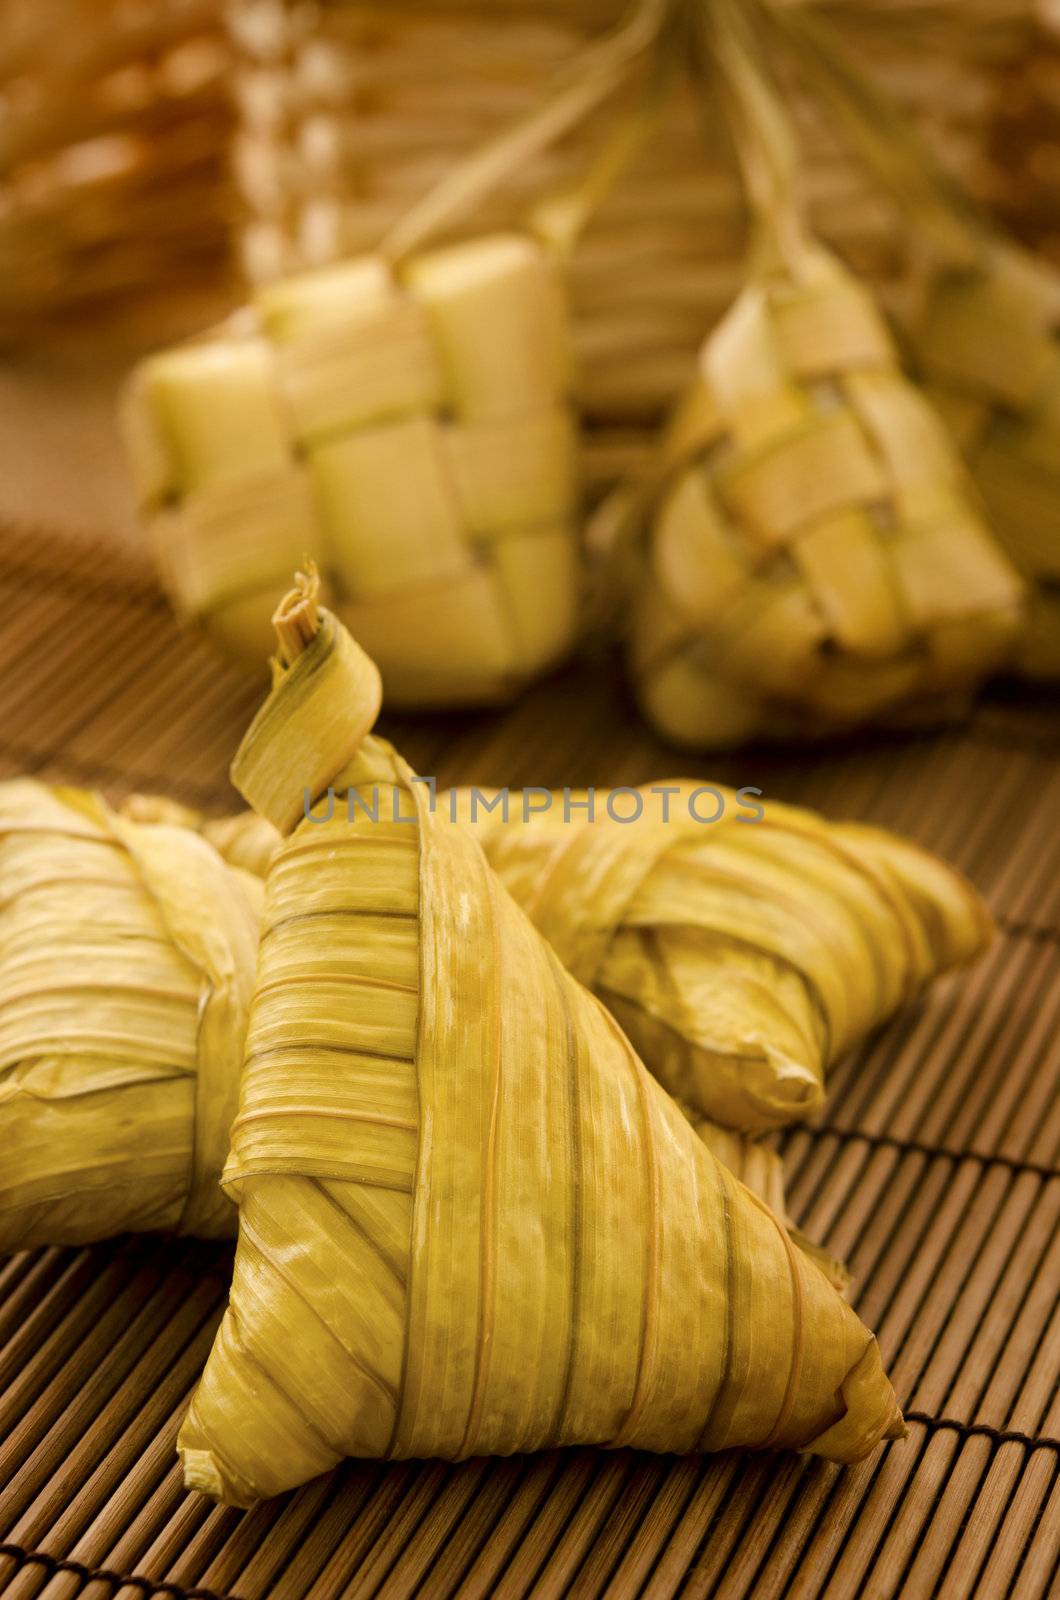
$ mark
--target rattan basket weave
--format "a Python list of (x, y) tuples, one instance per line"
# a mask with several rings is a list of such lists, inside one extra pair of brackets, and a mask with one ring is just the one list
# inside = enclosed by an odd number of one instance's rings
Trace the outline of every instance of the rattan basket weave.
[[(621, 0), (388, 0), (323, 0), (311, 9), (295, 0), (234, 0), (229, 13), (238, 50), (237, 89), (240, 117), (234, 165), (244, 213), (240, 239), (244, 269), (256, 281), (371, 247), (394, 217), (488, 131), (532, 105), (553, 66), (622, 11)], [(573, 259), (572, 282), (582, 368), (581, 397), (597, 433), (592, 468), (604, 479), (632, 461), (644, 422), (656, 418), (688, 376), (694, 351), (739, 288), (745, 213), (721, 126), (705, 146), (698, 108), (678, 95), (664, 129), (605, 205)], [(1038, 170), (1051, 154), (1052, 126), (1040, 87), (1024, 106), (1013, 92), (1043, 60), (1048, 21), (1033, 0), (835, 0), (827, 7), (858, 51), (915, 114), (936, 147), (975, 193), (998, 199), (1005, 193), (1003, 170), (1031, 123), (1041, 148), (1034, 157)], [(903, 267), (899, 225), (853, 160), (841, 154), (822, 119), (799, 100), (813, 185), (814, 225), (854, 266), (885, 282)], [(507, 225), (524, 195), (579, 163), (590, 128), (523, 172), (496, 202), (486, 224)], [(1026, 185), (1026, 204), (1041, 232), (1040, 186)]]
[(226, 262), (228, 217), (227, 148), (233, 125), (229, 86), (230, 57), (217, 0), (4, 0), (0, 8), (0, 335), (21, 339), (50, 317), (93, 304), (121, 305), (132, 295), (183, 288), (217, 280)]

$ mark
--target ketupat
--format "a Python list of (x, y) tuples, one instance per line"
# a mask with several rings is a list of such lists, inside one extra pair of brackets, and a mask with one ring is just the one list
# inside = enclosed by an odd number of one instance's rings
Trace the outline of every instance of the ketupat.
[[(945, 972), (976, 960), (993, 936), (992, 918), (977, 891), (958, 871), (899, 835), (862, 823), (832, 823), (812, 811), (771, 800), (760, 801), (761, 820), (750, 820), (733, 792), (684, 779), (616, 793), (594, 791), (590, 819), (586, 791), (556, 792), (542, 810), (539, 797), (478, 788), (441, 792), (436, 799), (439, 816), (473, 830), (498, 876), (569, 970), (611, 1010), (652, 1072), (695, 1116), (754, 1135), (811, 1116), (821, 1109), (826, 1071), (839, 1056)], [(279, 837), (264, 819), (247, 813), (203, 825), (222, 854), (263, 873)], [(618, 820), (633, 802), (640, 812), (635, 823)], [(715, 809), (724, 807), (717, 821), (702, 820), (704, 805)]]
[[(116, 816), (95, 795), (21, 780), (0, 785), (0, 1009), (6, 1018), (0, 1071), (0, 1130), (22, 1154), (0, 1173), (0, 1250), (101, 1238), (126, 1229), (173, 1229), (217, 1235), (236, 1230), (233, 1207), (204, 1201), (217, 1190), (227, 1148), (220, 1125), (234, 1108), (255, 952), (250, 923), (261, 903), (260, 885), (170, 835), (194, 827), (230, 863), (263, 877), (281, 836), (253, 811), (210, 821), (166, 798), (132, 796)], [(989, 917), (974, 891), (944, 864), (894, 836), (854, 824), (828, 825), (812, 815), (766, 801), (767, 824), (739, 830), (752, 847), (736, 854), (738, 890), (726, 921), (720, 895), (733, 827), (694, 824), (670, 785), (673, 818), (666, 828), (607, 826), (606, 793), (598, 794), (598, 819), (589, 827), (582, 812), (558, 833), (566, 796), (555, 795), (549, 813), (506, 825), (481, 809), (489, 793), (475, 790), (478, 821), (470, 824), (471, 790), (439, 795), (439, 815), (473, 827), (502, 880), (565, 959), (622, 1021), (645, 1062), (663, 1083), (692, 1102), (687, 1113), (712, 1151), (782, 1215), (782, 1169), (773, 1151), (705, 1117), (759, 1130), (817, 1109), (822, 1071), (839, 1043), (838, 1022), (854, 1035), (942, 969), (974, 957), (989, 933)], [(198, 1004), (215, 980), (190, 968), (166, 921), (164, 857), (146, 873), (122, 841), (149, 838), (142, 824), (167, 824), (172, 873), (187, 880), (189, 862), (209, 873), (209, 892), (193, 907), (227, 944), (244, 993), (223, 1047), (203, 1074)], [(707, 1026), (727, 988), (739, 991), (721, 1017), (739, 1030), (726, 1059), (722, 1038)], [(768, 847), (785, 824), (796, 856), (786, 867)], [(195, 1118), (207, 1118), (217, 1137), (195, 1140)], [(510, 816), (522, 816), (522, 795), (510, 796)], [(210, 935), (192, 925), (192, 946)], [(743, 934), (764, 940), (756, 953)], [(86, 939), (95, 968), (85, 969)], [(743, 907), (743, 933), (732, 923)]]
[[(165, 797), (133, 795), (115, 812), (93, 793), (17, 779), (0, 785), (0, 1136), (10, 1156), (0, 1167), (0, 1254), (37, 1246), (98, 1241), (125, 1231), (166, 1231), (213, 1237), (235, 1235), (236, 1212), (219, 1187), (238, 1090), (256, 956), (263, 874), (281, 839), (271, 824), (251, 812), (212, 821)], [(697, 1118), (698, 1133), (747, 1185), (784, 1215), (782, 1172), (777, 1154)], [(207, 844), (186, 835), (200, 830)]]
[[(641, 1064), (609, 1015), (570, 976), (499, 883), (472, 837), (432, 813), (425, 790), (391, 746), (368, 733), (379, 691), (372, 666), (303, 583), (276, 614), (281, 647), (273, 690), (239, 749), (232, 777), (255, 808), (290, 836), (270, 864), (257, 981), (240, 1102), (224, 1182), (241, 1209), (230, 1304), (178, 1439), (188, 1485), (243, 1505), (309, 1479), (349, 1454), (390, 1458), (505, 1453), (574, 1442), (680, 1451), (738, 1445), (794, 1446), (845, 1462), (904, 1430), (874, 1339), (768, 1209), (725, 1172)], [(366, 790), (395, 785), (410, 823), (302, 819), (302, 792)]]
[(502, 699), (564, 655), (573, 638), (577, 597), (576, 510), (578, 475), (569, 336), (559, 265), (541, 243), (513, 233), (459, 243), (394, 266), (380, 256), (310, 273), (258, 292), (253, 331), (243, 325), (148, 360), (133, 378), (123, 407), (128, 455), (167, 592), (182, 615), (196, 619), (228, 652), (260, 664), (267, 651), (270, 614), (298, 561), (315, 556), (340, 615), (372, 646), (393, 703), (431, 704)]
[(774, 7), (779, 35), (795, 42), (800, 68), (833, 110), (840, 125), (904, 215), (915, 243), (913, 279), (896, 307), (916, 366), (929, 395), (965, 455), (996, 533), (1031, 586), (1028, 617), (1013, 664), (1029, 678), (1060, 678), (1060, 273), (1007, 240), (994, 220), (980, 214), (883, 89), (860, 71), (827, 21), (813, 7)]
[(97, 796), (25, 779), (0, 784), (0, 1126), (5, 1154), (0, 1169), (0, 1253), (45, 1244), (89, 1242), (129, 1230), (166, 1229), (209, 1237), (232, 1230), (231, 1207), (217, 1187), (236, 1104), (263, 894), (259, 880), (227, 866), (211, 847), (182, 825), (139, 825), (116, 814)]
[[(767, 799), (759, 821), (750, 821), (732, 793), (714, 788), (704, 802), (702, 786), (687, 780), (616, 794), (613, 815), (608, 790), (596, 791), (591, 822), (581, 793), (526, 817), (518, 793), (510, 798), (507, 818), (482, 806), (483, 791), (458, 791), (453, 803), (465, 824), (473, 827), (494, 869), (572, 973), (612, 1010), (644, 1061), (674, 1096), (725, 1127), (756, 1133), (813, 1115), (822, 1106), (825, 1071), (837, 1057), (942, 972), (977, 958), (991, 937), (992, 921), (978, 894), (958, 873), (907, 840), (864, 824), (832, 823), (807, 810)], [(724, 814), (713, 824), (696, 819), (717, 809), (722, 801)], [(617, 821), (639, 800), (638, 821)]]
[[(130, 461), (165, 587), (182, 615), (197, 619), (227, 650), (259, 665), (268, 650), (270, 612), (298, 561), (315, 558), (337, 610), (378, 659), (391, 704), (436, 705), (503, 700), (565, 655), (574, 642), (579, 591), (578, 540), (579, 459), (563, 259), (575, 236), (629, 156), (652, 113), (665, 72), (673, 0), (634, 0), (622, 21), (560, 71), (536, 107), (458, 164), (381, 239), (378, 252), (267, 287), (217, 334), (144, 362), (128, 387), (123, 419)], [(540, 199), (521, 229), (425, 248), (463, 223), (488, 192), (636, 80), (642, 80), (643, 104), (620, 114), (597, 159), (574, 188)]]
[(702, 349), (696, 380), (665, 433), (648, 479), (619, 494), (599, 516), (597, 543), (613, 542), (629, 609), (629, 659), (639, 698), (650, 720), (674, 742), (705, 747), (735, 745), (755, 737), (829, 733), (908, 709), (941, 715), (1008, 657), (1022, 619), (1022, 583), (984, 524), (955, 448), (929, 404), (903, 375), (889, 334), (867, 290), (808, 234), (795, 196), (797, 163), (788, 124), (764, 69), (744, 7), (718, 0), (704, 25), (732, 110), (735, 135), (758, 228), (748, 285)]

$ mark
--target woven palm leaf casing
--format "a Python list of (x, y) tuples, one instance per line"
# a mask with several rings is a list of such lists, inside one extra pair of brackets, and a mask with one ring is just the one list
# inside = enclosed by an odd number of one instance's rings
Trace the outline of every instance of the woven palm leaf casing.
[(767, 12), (780, 41), (792, 46), (801, 72), (814, 86), (838, 127), (903, 215), (911, 244), (908, 281), (894, 302), (919, 378), (965, 455), (997, 535), (1029, 583), (1028, 617), (1013, 664), (1031, 678), (1060, 677), (1060, 274), (1007, 239), (990, 215), (982, 213), (875, 77), (866, 74), (818, 8), (780, 6)]
[(637, 574), (631, 595), (630, 658), (638, 693), (650, 719), (675, 742), (705, 746), (733, 745), (760, 735), (786, 736), (846, 729), (907, 707), (921, 714), (963, 695), (1008, 656), (1021, 620), (1022, 587), (982, 520), (953, 447), (934, 412), (900, 372), (891, 340), (871, 298), (835, 260), (818, 248), (801, 277), (754, 278), (701, 352), (698, 377), (663, 438), (655, 487), (637, 503)]
[[(777, 1150), (769, 1143), (743, 1135), (697, 1116), (683, 1107), (697, 1133), (717, 1160), (725, 1166), (749, 1189), (760, 1198), (779, 1216), (784, 1218), (786, 1211), (783, 1161)], [(831, 1255), (790, 1222), (785, 1221), (790, 1237), (820, 1268), (839, 1292), (845, 1295), (849, 1293), (852, 1280), (845, 1263)]]
[[(307, 1480), (347, 1455), (463, 1457), (578, 1442), (683, 1451), (750, 1443), (797, 1446), (840, 1460), (857, 1459), (903, 1426), (873, 1338), (775, 1217), (716, 1162), (603, 1009), (570, 976), (499, 883), (472, 837), (431, 812), (427, 792), (389, 744), (364, 734), (373, 695), (366, 661), (307, 586), (282, 607), (279, 622), (283, 670), (238, 754), (232, 774), (252, 804), (290, 836), (269, 867), (256, 996), (226, 1184), (241, 1208), (231, 1301), (179, 1438), (188, 1484), (240, 1504)], [(358, 800), (316, 823), (301, 819), (303, 788), (323, 792)], [(399, 795), (404, 822), (363, 813), (376, 787)]]
[(1016, 654), (1016, 664), (1027, 677), (1060, 679), (1060, 275), (1010, 247), (985, 250), (981, 265), (939, 271), (928, 284), (909, 328), (913, 350), (929, 394), (963, 450), (996, 532), (1029, 584), (1028, 621)]
[[(971, 886), (944, 863), (891, 833), (857, 824), (830, 824), (811, 813), (769, 800), (763, 822), (745, 823), (737, 795), (673, 781), (639, 791), (640, 819), (632, 826), (615, 821), (637, 793), (595, 791), (591, 818), (586, 794), (557, 792), (544, 812), (538, 796), (511, 794), (502, 813), (500, 793), (478, 789), (439, 794), (438, 814), (474, 832), (500, 879), (573, 973), (617, 1016), (648, 1067), (677, 1098), (711, 1151), (780, 1214), (784, 1212), (781, 1169), (774, 1152), (734, 1129), (758, 1133), (818, 1110), (830, 1060), (942, 971), (975, 958), (991, 935), (989, 914)], [(252, 811), (208, 821), (164, 798), (135, 796), (124, 809), (141, 821), (164, 821), (198, 828), (226, 859), (263, 876), (281, 840), (273, 825)], [(713, 810), (722, 796), (728, 821), (699, 821), (691, 808), (696, 795)]]
[[(218, 1236), (236, 1233), (236, 1210), (219, 1191), (229, 1124), (235, 1111), (256, 945), (248, 913), (261, 916), (261, 878), (281, 840), (274, 826), (251, 811), (210, 821), (167, 797), (132, 795), (115, 815), (93, 794), (20, 780), (0, 785), (0, 879), (9, 898), (0, 918), (0, 1006), (6, 1018), (0, 1074), (0, 1141), (17, 1153), (0, 1182), (0, 1251), (100, 1239), (112, 1232), (153, 1228)], [(710, 1149), (780, 1215), (784, 1215), (783, 1172), (777, 1152), (697, 1117), (694, 1125)], [(214, 924), (215, 953), (230, 955), (240, 996), (219, 1037), (215, 1021), (199, 1025), (220, 1004), (213, 987), (224, 979), (222, 960), (212, 975), (196, 969), (193, 952), (207, 947)], [(201, 927), (178, 928), (169, 874), (180, 874), (195, 886)], [(177, 828), (198, 830), (230, 865), (244, 870), (226, 872), (210, 851), (172, 835)], [(142, 843), (151, 838), (167, 847), (169, 860), (145, 858)], [(194, 917), (194, 900), (179, 909)]]
[[(251, 811), (210, 821), (166, 797), (132, 795), (116, 817), (97, 796), (20, 779), (0, 786), (0, 879), (9, 898), (0, 919), (0, 1005), (6, 1017), (0, 1073), (0, 1138), (15, 1154), (0, 1185), (0, 1251), (95, 1240), (131, 1229), (177, 1230), (212, 1237), (236, 1233), (236, 1211), (219, 1189), (230, 1122), (236, 1107), (256, 943), (248, 912), (260, 916), (262, 889), (246, 872), (262, 877), (281, 839), (272, 825)], [(697, 1118), (697, 1133), (742, 1181), (783, 1216), (783, 1172), (777, 1152)], [(197, 970), (191, 952), (208, 946), (211, 922), (232, 962), (240, 996), (219, 1035), (215, 1020), (199, 1025), (221, 1002), (213, 989), (223, 978), (223, 958), (212, 975)], [(195, 884), (202, 927), (179, 930), (169, 895), (170, 870)], [(172, 836), (177, 828), (198, 830), (238, 872), (225, 872), (210, 852)], [(142, 844), (150, 838), (168, 847), (169, 867), (145, 857)]]
[(526, 817), (519, 794), (511, 796), (505, 816), (488, 792), (460, 791), (458, 815), (476, 833), (494, 869), (567, 966), (616, 1016), (643, 1059), (672, 1095), (715, 1123), (754, 1133), (810, 1116), (822, 1107), (825, 1071), (833, 1060), (943, 971), (976, 958), (990, 938), (991, 920), (976, 891), (946, 864), (882, 829), (828, 822), (809, 811), (768, 800), (757, 822), (732, 793), (688, 781), (630, 791), (594, 792), (592, 820), (580, 793)]
[(257, 295), (252, 330), (225, 332), (151, 359), (135, 374), (124, 410), (129, 456), (164, 584), (181, 615), (196, 619), (228, 652), (259, 665), (269, 646), (269, 618), (293, 568), (308, 555), (317, 560), (334, 604), (380, 662), (390, 702), (422, 705), (502, 699), (563, 656), (573, 637), (577, 591), (574, 515), (577, 496), (576, 429), (570, 402), (571, 359), (559, 265), (529, 235), (511, 233), (442, 248), (394, 267), (373, 256), (271, 286)]
[(165, 824), (137, 825), (113, 813), (98, 796), (26, 780), (0, 784), (0, 1127), (5, 1155), (0, 1167), (0, 1252), (47, 1244), (87, 1242), (131, 1230), (167, 1229), (213, 1237), (232, 1231), (231, 1207), (217, 1186), (237, 1097), (262, 898), (260, 882), (227, 866), (211, 847), (184, 827)]

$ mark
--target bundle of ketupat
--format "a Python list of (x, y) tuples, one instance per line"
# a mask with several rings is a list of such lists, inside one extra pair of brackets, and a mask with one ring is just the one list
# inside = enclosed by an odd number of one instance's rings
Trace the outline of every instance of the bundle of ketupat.
[[(641, 1064), (611, 1017), (567, 972), (496, 878), (472, 836), (441, 818), (394, 749), (370, 733), (380, 693), (372, 665), (304, 581), (276, 613), (280, 645), (273, 690), (239, 748), (232, 777), (254, 808), (288, 837), (270, 863), (243, 1082), (223, 1184), (241, 1208), (230, 1304), (179, 1438), (188, 1485), (241, 1505), (305, 1481), (347, 1456), (460, 1458), (578, 1442), (682, 1452), (739, 1445), (797, 1447), (840, 1461), (857, 1460), (904, 1427), (873, 1338), (768, 1208), (725, 1171)], [(320, 824), (303, 818), (303, 793), (368, 796), (375, 785), (399, 790), (410, 825), (337, 808)]]
[(1028, 619), (1013, 663), (1026, 677), (1060, 678), (1060, 275), (1044, 261), (1033, 258), (1005, 237), (994, 220), (981, 216), (887, 93), (862, 73), (817, 8), (775, 7), (779, 35), (795, 42), (800, 67), (832, 109), (839, 124), (906, 218), (916, 246), (914, 276), (897, 308), (920, 378), (967, 460), (994, 529), (1031, 586)]
[[(0, 1015), (0, 1134), (13, 1157), (0, 1167), (0, 1254), (45, 1245), (95, 1242), (125, 1231), (163, 1231), (213, 1237), (235, 1235), (237, 1213), (219, 1186), (237, 1100), (255, 965), (264, 873), (281, 839), (273, 825), (251, 811), (211, 821), (165, 797), (132, 795), (116, 813), (96, 794), (25, 779), (0, 784)], [(697, 1117), (697, 1132), (739, 1177), (783, 1216), (783, 1174), (776, 1153)]]
[[(473, 832), (497, 875), (572, 974), (618, 1019), (644, 1063), (691, 1115), (739, 1132), (758, 1134), (812, 1116), (822, 1107), (827, 1069), (843, 1053), (944, 973), (977, 960), (993, 937), (992, 919), (978, 892), (959, 872), (912, 842), (865, 823), (833, 823), (804, 808), (766, 799), (744, 807), (734, 792), (685, 779), (635, 789), (513, 793), (477, 787), (440, 792), (434, 802), (439, 817)], [(280, 839), (274, 827), (251, 811), (206, 823), (186, 815), (227, 858), (263, 875)]]
[(797, 161), (783, 109), (768, 78), (745, 7), (717, 0), (703, 24), (727, 99), (758, 232), (746, 288), (700, 352), (696, 382), (677, 409), (646, 479), (622, 491), (600, 514), (596, 541), (612, 545), (627, 604), (630, 666), (642, 705), (661, 732), (681, 744), (720, 747), (762, 736), (829, 733), (897, 713), (939, 717), (965, 704), (969, 691), (1009, 656), (1022, 619), (1023, 584), (985, 525), (956, 451), (937, 415), (901, 371), (894, 346), (869, 292), (808, 234), (797, 196)]
[(365, 643), (382, 670), (389, 704), (425, 705), (501, 701), (565, 656), (574, 641), (579, 594), (577, 429), (571, 398), (573, 364), (562, 257), (631, 144), (625, 121), (578, 192), (547, 198), (520, 230), (424, 248), (463, 219), (486, 192), (630, 82), (655, 76), (660, 36), (673, 0), (637, 0), (627, 21), (572, 64), (529, 116), (461, 164), (381, 241), (378, 252), (265, 287), (248, 308), (215, 334), (147, 360), (132, 378), (123, 410), (128, 455), (164, 585), (181, 616), (196, 620), (228, 652), (260, 666), (269, 649), (269, 617), (298, 562), (315, 559), (337, 612)]
[[(717, 823), (695, 822), (689, 785), (672, 782), (641, 792), (641, 807), (666, 794), (666, 821), (648, 811), (632, 826), (614, 822), (607, 791), (596, 793), (591, 820), (582, 795), (556, 794), (545, 812), (510, 794), (506, 822), (490, 790), (451, 791), (437, 796), (438, 815), (473, 830), (502, 882), (572, 971), (619, 1019), (645, 1063), (680, 1102), (713, 1153), (783, 1216), (782, 1171), (776, 1153), (746, 1136), (810, 1115), (820, 1107), (824, 1074), (833, 1057), (941, 972), (975, 958), (991, 934), (989, 914), (969, 884), (939, 860), (891, 834), (765, 801), (760, 822), (731, 802)], [(0, 1250), (101, 1238), (122, 1229), (159, 1228), (218, 1235), (235, 1229), (234, 1210), (217, 1195), (241, 1064), (260, 885), (281, 835), (253, 811), (209, 821), (167, 798), (132, 796), (116, 816), (97, 796), (22, 780), (0, 786), (0, 1004), (6, 1017), (0, 1126), (33, 1161), (9, 1163), (0, 1179)], [(240, 995), (218, 1051), (203, 1020), (215, 1016), (218, 967), (202, 964), (211, 942), (232, 965)], [(212, 848), (188, 846), (175, 832), (199, 830)], [(168, 846), (151, 861), (143, 855), (147, 838)], [(43, 996), (54, 1009), (41, 1036)], [(214, 1134), (195, 1137), (196, 1118)], [(213, 850), (239, 870), (226, 872)]]
[(231, 1207), (217, 1187), (237, 1100), (262, 901), (261, 881), (226, 864), (207, 842), (176, 823), (138, 824), (117, 814), (96, 795), (25, 779), (0, 784), (0, 1129), (5, 1155), (0, 1167), (0, 1253), (45, 1244), (89, 1242), (124, 1231), (162, 1229), (213, 1237), (232, 1231)]

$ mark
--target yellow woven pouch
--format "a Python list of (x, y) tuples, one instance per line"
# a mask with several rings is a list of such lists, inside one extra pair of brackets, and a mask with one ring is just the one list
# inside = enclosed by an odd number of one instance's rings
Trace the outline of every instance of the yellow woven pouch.
[[(197, 621), (227, 652), (259, 666), (269, 649), (269, 616), (298, 562), (315, 559), (333, 604), (380, 664), (390, 704), (424, 705), (500, 701), (562, 658), (573, 644), (577, 624), (579, 459), (563, 260), (578, 229), (627, 157), (656, 94), (668, 0), (637, 0), (628, 20), (565, 71), (537, 110), (462, 164), (386, 236), (376, 253), (263, 288), (248, 309), (215, 334), (147, 360), (128, 385), (123, 412), (128, 457), (164, 585), (181, 616)], [(644, 79), (643, 99), (620, 117), (581, 186), (541, 201), (523, 230), (426, 247), (453, 228), (483, 194), (609, 98)]]
[(747, 11), (730, 0), (718, 0), (705, 27), (727, 98), (758, 230), (746, 288), (701, 351), (696, 380), (663, 436), (652, 472), (604, 507), (594, 541), (617, 549), (629, 606), (629, 657), (638, 694), (650, 719), (669, 738), (688, 745), (726, 746), (764, 735), (824, 734), (901, 712), (938, 717), (965, 703), (969, 690), (1008, 657), (1021, 621), (1022, 585), (988, 530), (947, 432), (924, 398), (903, 375), (887, 329), (868, 291), (807, 233), (796, 197), (796, 157), (786, 119), (764, 69)]
[(909, 222), (915, 242), (913, 277), (896, 308), (916, 365), (929, 394), (967, 459), (995, 530), (1031, 587), (1028, 620), (1013, 664), (1030, 679), (1060, 678), (1060, 275), (1043, 260), (1035, 259), (1004, 236), (995, 221), (980, 214), (883, 90), (861, 73), (828, 23), (812, 7), (777, 7), (778, 35), (794, 42), (800, 67), (835, 114), (837, 122)]

